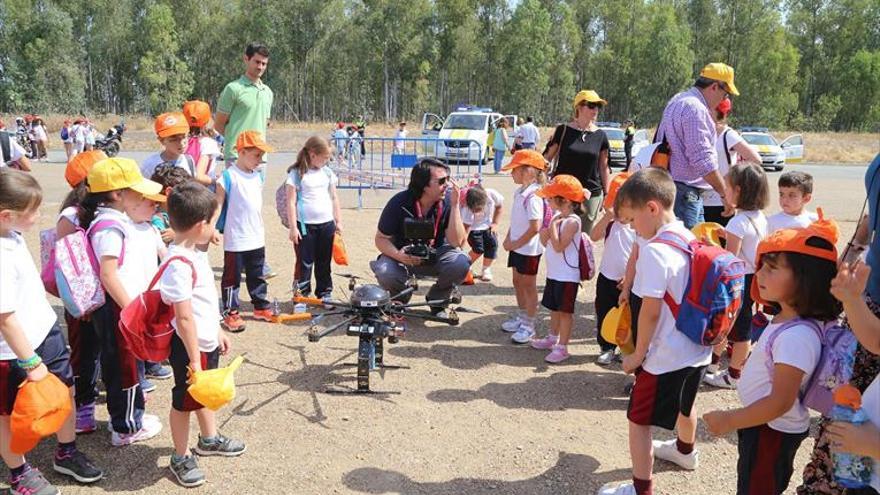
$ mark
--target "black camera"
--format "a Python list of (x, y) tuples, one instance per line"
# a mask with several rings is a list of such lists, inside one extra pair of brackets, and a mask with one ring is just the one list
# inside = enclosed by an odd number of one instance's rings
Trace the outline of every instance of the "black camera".
[(403, 236), (409, 244), (402, 249), (408, 255), (422, 259), (424, 263), (429, 264), (436, 262), (437, 251), (429, 244), (434, 240), (435, 232), (435, 222), (429, 219), (405, 218), (403, 226)]

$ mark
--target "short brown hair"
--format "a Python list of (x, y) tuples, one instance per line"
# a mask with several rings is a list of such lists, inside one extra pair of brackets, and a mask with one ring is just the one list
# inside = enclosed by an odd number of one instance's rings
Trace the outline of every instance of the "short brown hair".
[(675, 201), (676, 187), (670, 175), (667, 171), (654, 167), (649, 167), (638, 171), (628, 178), (619, 189), (615, 203), (616, 207), (625, 207), (640, 208), (645, 206), (650, 201), (656, 201), (666, 210), (672, 210)]
[(21, 212), (30, 211), (39, 206), (42, 201), (42, 190), (38, 182), (31, 174), (7, 167), (2, 167), (0, 170), (0, 210), (9, 210)]
[(798, 188), (804, 195), (812, 194), (813, 188), (813, 177), (807, 173), (799, 171), (790, 171), (782, 174), (778, 181), (778, 187)]
[(216, 196), (204, 186), (194, 181), (189, 181), (174, 187), (168, 197), (167, 206), (170, 226), (177, 232), (185, 232), (203, 220), (210, 222), (217, 208)]
[(727, 175), (729, 181), (732, 186), (739, 188), (739, 195), (736, 206), (739, 210), (748, 211), (763, 210), (769, 205), (770, 201), (769, 187), (766, 174), (762, 166), (752, 163), (739, 163), (731, 167)]

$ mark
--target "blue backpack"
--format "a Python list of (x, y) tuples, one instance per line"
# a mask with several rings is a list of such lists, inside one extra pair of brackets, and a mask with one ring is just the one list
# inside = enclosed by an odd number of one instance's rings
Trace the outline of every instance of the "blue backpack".
[(746, 266), (744, 262), (725, 249), (695, 240), (690, 242), (681, 235), (666, 231), (660, 234), (652, 242), (671, 246), (685, 253), (689, 259), (689, 277), (681, 304), (676, 303), (674, 298), (668, 291), (664, 296), (664, 301), (672, 312), (676, 322), (676, 328), (694, 342), (706, 346), (713, 346), (723, 341), (732, 329), (741, 308), (745, 282)]

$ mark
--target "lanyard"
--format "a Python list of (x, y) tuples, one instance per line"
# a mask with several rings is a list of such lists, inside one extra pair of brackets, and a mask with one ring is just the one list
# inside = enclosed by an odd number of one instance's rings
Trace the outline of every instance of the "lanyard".
[[(434, 224), (434, 235), (432, 240), (430, 243), (431, 247), (435, 244), (439, 231), (439, 225), (442, 217), (443, 209), (443, 200), (440, 200), (437, 204), (437, 212)], [(418, 198), (415, 202), (415, 208), (417, 217), (421, 220), (423, 217), (423, 215)]]

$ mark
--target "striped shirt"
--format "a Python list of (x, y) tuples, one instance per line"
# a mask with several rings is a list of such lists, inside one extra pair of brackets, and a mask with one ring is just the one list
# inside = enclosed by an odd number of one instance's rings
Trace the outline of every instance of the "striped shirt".
[(718, 168), (715, 125), (706, 101), (697, 87), (691, 88), (674, 96), (669, 102), (664, 110), (662, 120), (657, 132), (657, 139), (661, 141), (665, 137), (670, 147), (670, 162), (669, 169), (674, 181), (704, 188), (708, 186), (702, 178)]

